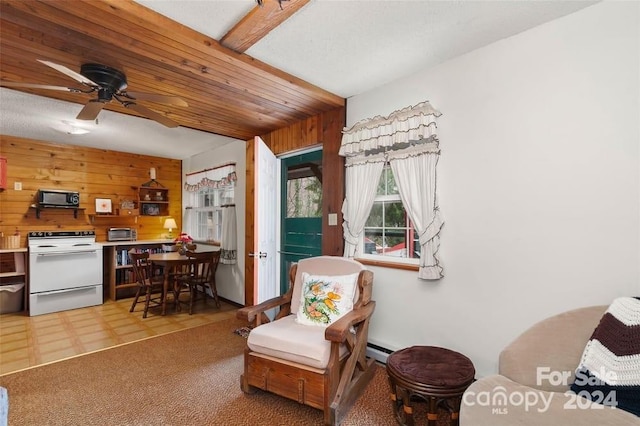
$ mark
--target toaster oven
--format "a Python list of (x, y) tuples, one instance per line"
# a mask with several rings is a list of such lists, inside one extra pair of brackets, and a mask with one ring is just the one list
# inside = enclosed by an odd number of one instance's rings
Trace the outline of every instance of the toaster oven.
[(108, 228), (107, 233), (107, 241), (135, 241), (137, 238), (137, 231), (132, 228)]

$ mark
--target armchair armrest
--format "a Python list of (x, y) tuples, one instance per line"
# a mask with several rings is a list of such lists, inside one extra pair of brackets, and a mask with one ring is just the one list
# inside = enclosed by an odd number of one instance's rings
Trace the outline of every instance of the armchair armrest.
[[(261, 314), (271, 309), (289, 304), (291, 296), (288, 292), (287, 294), (267, 300), (259, 304), (238, 309), (235, 316), (239, 319), (246, 320), (250, 322), (256, 321), (260, 321)], [(257, 326), (262, 322), (257, 322)]]
[(353, 310), (337, 320), (337, 321), (328, 326), (325, 331), (325, 339), (334, 342), (341, 343), (345, 341), (352, 328), (353, 327), (371, 317), (375, 308), (375, 301), (368, 302), (368, 304)]

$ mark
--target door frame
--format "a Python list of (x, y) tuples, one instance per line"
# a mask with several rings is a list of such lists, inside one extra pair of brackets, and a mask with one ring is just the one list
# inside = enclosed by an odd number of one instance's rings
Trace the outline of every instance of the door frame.
[[(346, 106), (342, 106), (262, 135), (261, 137), (274, 154), (278, 156), (321, 144), (323, 148), (323, 173), (332, 176), (331, 183), (323, 185), (323, 230), (322, 255), (342, 256), (344, 248), (341, 211), (344, 198), (344, 158), (338, 154), (342, 137), (342, 130), (346, 124)], [(254, 177), (255, 173), (254, 168), (255, 155), (252, 138), (246, 142), (246, 182), (245, 203), (246, 207), (245, 236), (245, 251), (253, 247), (254, 233)], [(245, 262), (245, 287), (244, 292), (245, 306), (253, 305), (255, 289), (253, 275), (253, 262)], [(337, 226), (329, 226), (327, 222), (327, 214), (337, 214)]]

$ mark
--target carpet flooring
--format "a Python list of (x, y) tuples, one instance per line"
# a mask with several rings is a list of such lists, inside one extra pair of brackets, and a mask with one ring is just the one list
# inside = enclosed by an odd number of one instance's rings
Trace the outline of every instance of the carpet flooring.
[[(246, 396), (240, 389), (239, 381), (243, 366), (243, 351), (247, 339), (233, 332), (245, 325), (233, 318), (128, 344), (1, 376), (0, 385), (8, 389), (9, 399), (9, 426), (26, 425), (321, 425), (323, 417), (320, 411), (262, 391)], [(344, 420), (342, 425), (397, 425), (391, 409), (387, 377), (384, 367), (379, 365), (375, 373), (374, 378)]]

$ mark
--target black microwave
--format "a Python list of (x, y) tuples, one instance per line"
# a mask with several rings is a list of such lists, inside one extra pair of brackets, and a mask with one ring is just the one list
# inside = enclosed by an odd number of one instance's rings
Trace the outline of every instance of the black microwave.
[(37, 202), (40, 206), (53, 207), (79, 207), (80, 201), (80, 197), (79, 192), (65, 190), (43, 189), (39, 189), (37, 195)]

